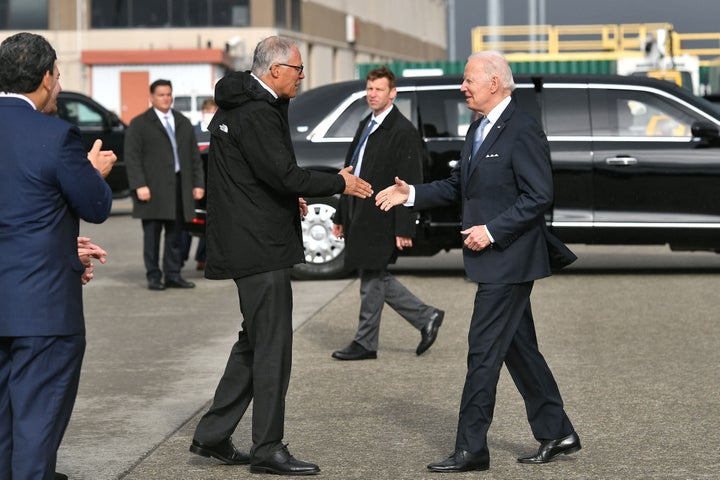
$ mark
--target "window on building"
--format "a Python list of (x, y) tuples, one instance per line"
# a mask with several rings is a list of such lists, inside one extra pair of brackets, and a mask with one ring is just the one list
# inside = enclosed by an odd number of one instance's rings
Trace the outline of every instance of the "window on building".
[(274, 20), (276, 28), (285, 29), (291, 29), (295, 31), (301, 31), (301, 0), (274, 0), (274, 6), (275, 18)]
[(189, 27), (218, 26), (236, 26), (241, 27), (250, 25), (249, 0), (93, 0), (91, 4), (91, 24), (93, 28), (136, 28)]
[(0, 0), (0, 29), (11, 30), (42, 30), (48, 28), (48, 0)]
[(275, 28), (287, 28), (287, 0), (275, 0)]
[(294, 31), (301, 31), (301, 0), (291, 0), (291, 29)]

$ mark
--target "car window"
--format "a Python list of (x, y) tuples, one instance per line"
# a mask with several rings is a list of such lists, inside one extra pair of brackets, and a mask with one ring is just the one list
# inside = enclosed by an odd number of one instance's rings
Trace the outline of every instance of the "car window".
[(558, 136), (591, 136), (589, 105), (587, 88), (554, 88), (550, 87), (543, 90), (545, 122), (544, 122), (547, 135)]
[(324, 138), (352, 138), (354, 135), (362, 118), (370, 113), (370, 109), (366, 103), (365, 95), (357, 99), (344, 110), (328, 130)]
[(82, 102), (70, 99), (58, 99), (58, 116), (71, 123), (79, 127), (103, 127), (103, 114), (92, 106)]
[[(323, 138), (353, 138), (361, 120), (371, 112), (366, 100), (366, 96), (361, 96), (352, 103), (342, 112), (334, 123), (330, 127)], [(415, 123), (412, 106), (412, 99), (406, 94), (399, 94), (393, 102), (403, 115)]]
[(593, 93), (593, 104), (600, 103), (605, 105), (602, 117), (594, 128), (595, 135), (629, 137), (691, 137), (691, 124), (697, 119), (676, 103), (662, 96), (643, 91), (629, 90), (599, 90)]
[(173, 108), (179, 111), (184, 112), (188, 112), (192, 110), (192, 100), (191, 96), (175, 96), (173, 99)]
[(464, 96), (458, 89), (445, 89), (441, 90), (426, 90), (417, 92), (420, 119), (422, 123), (422, 135), (426, 138), (451, 138), (464, 137), (473, 118), (473, 112), (467, 108)]

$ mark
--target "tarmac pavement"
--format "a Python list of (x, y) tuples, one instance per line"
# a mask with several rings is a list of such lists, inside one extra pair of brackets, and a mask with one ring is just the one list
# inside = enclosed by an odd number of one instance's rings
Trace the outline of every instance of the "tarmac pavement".
[[(525, 419), (523, 403), (505, 369), (498, 387), (495, 419), (489, 433), (491, 470), (446, 475), (457, 479), (717, 479), (720, 468), (718, 418), (720, 414), (720, 337), (717, 324), (719, 255), (671, 253), (662, 248), (572, 246), (581, 259), (567, 271), (536, 283), (532, 298), (540, 346), (560, 386), (568, 413), (581, 438), (584, 450), (543, 466), (519, 465), (515, 458), (538, 449)], [(228, 466), (187, 452), (196, 423), (208, 405), (239, 327), (240, 317), (234, 283), (203, 280), (201, 273), (188, 269), (184, 276), (198, 284), (193, 291), (148, 292), (141, 263), (139, 221), (120, 214), (100, 226), (83, 225), (83, 232), (111, 253), (85, 292), (88, 344), (78, 401), (58, 458), (58, 469), (74, 480), (259, 479), (245, 466)], [(400, 280), (425, 301), (447, 311), (436, 344), (420, 358), (413, 353), (421, 336), (389, 308), (384, 311), (378, 360), (342, 363), (329, 357), (332, 351), (349, 343), (355, 330), (359, 305), (358, 282), (354, 279), (323, 282), (294, 282), (296, 328), (292, 376), (287, 399), (285, 439), (295, 457), (320, 464), (324, 479), (436, 479), (444, 475), (426, 471), (425, 464), (446, 458), (453, 450), (458, 406), (465, 373), (466, 339), (475, 286), (464, 279), (458, 251), (427, 260), (402, 259), (395, 270)], [(250, 446), (250, 410), (233, 436), (237, 447), (247, 450)]]

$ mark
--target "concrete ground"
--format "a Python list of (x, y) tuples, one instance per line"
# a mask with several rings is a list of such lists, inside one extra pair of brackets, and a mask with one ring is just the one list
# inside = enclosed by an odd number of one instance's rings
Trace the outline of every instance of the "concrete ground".
[[(447, 475), (453, 478), (520, 479), (718, 479), (720, 440), (720, 338), (717, 321), (720, 260), (709, 254), (674, 254), (658, 249), (600, 249), (573, 246), (581, 259), (567, 271), (536, 283), (532, 298), (540, 347), (553, 371), (584, 448), (580, 452), (543, 466), (518, 465), (515, 458), (537, 450), (526, 420), (522, 401), (505, 369), (498, 387), (495, 419), (489, 433), (491, 470)], [(329, 355), (349, 342), (354, 332), (359, 301), (357, 281), (295, 282), (296, 324), (292, 378), (287, 399), (285, 440), (295, 457), (320, 464), (324, 479), (435, 479), (444, 475), (427, 472), (425, 464), (445, 458), (453, 449), (458, 406), (465, 373), (466, 339), (475, 286), (464, 279), (458, 255), (446, 254), (443, 265), (417, 268), (415, 261), (401, 262), (395, 273), (420, 298), (447, 311), (437, 342), (423, 357), (414, 354), (420, 335), (389, 308), (384, 311), (378, 360), (340, 363)], [(188, 453), (194, 427), (208, 405), (238, 327), (237, 299), (232, 282), (211, 282), (190, 271), (186, 276), (199, 284), (190, 298), (187, 292), (149, 292), (143, 287), (142, 268), (132, 256), (104, 266), (85, 294), (88, 329), (88, 348), (76, 410), (59, 455), (58, 468), (72, 479), (201, 480), (260, 478), (244, 466), (228, 466)], [(108, 225), (86, 228), (95, 241), (116, 252), (129, 243), (139, 257), (139, 240), (102, 235)], [(233, 436), (240, 449), (250, 448), (250, 411)], [(126, 217), (114, 217), (109, 221), (121, 231), (141, 228)]]

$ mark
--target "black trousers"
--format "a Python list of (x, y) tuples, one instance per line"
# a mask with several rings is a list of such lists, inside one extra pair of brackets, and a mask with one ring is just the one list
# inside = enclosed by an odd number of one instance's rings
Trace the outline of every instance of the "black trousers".
[[(180, 277), (180, 273), (183, 263), (182, 243), (184, 226), (181, 179), (179, 172), (176, 176), (176, 218), (171, 220), (142, 219), (143, 235), (143, 257), (146, 270), (146, 276), (148, 280), (156, 280), (161, 281), (164, 273), (165, 280), (176, 280)], [(163, 229), (165, 234), (162, 266), (160, 270), (160, 246)]]
[(456, 447), (475, 453), (483, 453), (489, 457), (487, 442), (487, 433), (493, 417), (497, 384), (501, 368), (504, 362), (518, 390), (524, 399), (528, 418), (534, 437), (538, 440), (558, 439), (571, 434), (574, 429), (563, 408), (563, 402), (556, 382), (543, 356), (539, 351), (530, 303), (533, 282), (518, 284), (478, 284), (468, 339), (469, 346), (467, 362), (468, 369), (461, 401)]
[(284, 435), (285, 398), (290, 380), (292, 347), (292, 293), (289, 268), (235, 279), (238, 291), (243, 320), (238, 340), (233, 346), (223, 375), (217, 387), (212, 405), (196, 427), (194, 439), (208, 445), (213, 445), (231, 437), (253, 398), (251, 461), (259, 461), (270, 455), (280, 445)]

